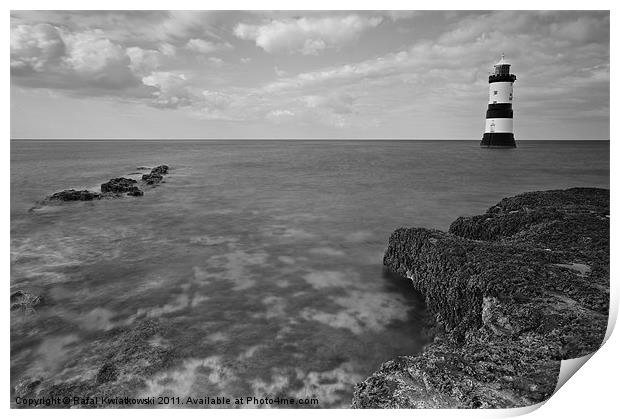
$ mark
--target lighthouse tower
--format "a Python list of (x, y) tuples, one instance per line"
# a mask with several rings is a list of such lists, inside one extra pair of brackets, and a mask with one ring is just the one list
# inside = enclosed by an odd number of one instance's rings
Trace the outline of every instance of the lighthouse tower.
[(494, 65), (494, 74), (489, 76), (489, 95), (488, 108), (486, 114), (486, 121), (484, 134), (481, 143), (481, 147), (502, 148), (512, 148), (516, 147), (513, 131), (513, 112), (512, 108), (513, 96), (513, 84), (516, 79), (516, 75), (510, 74), (510, 64), (506, 62), (503, 53), (502, 58), (498, 63)]

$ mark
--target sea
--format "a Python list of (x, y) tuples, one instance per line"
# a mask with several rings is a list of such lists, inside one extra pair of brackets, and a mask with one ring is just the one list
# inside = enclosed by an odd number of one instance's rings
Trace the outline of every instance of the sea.
[[(52, 379), (61, 383), (92, 378), (103, 363), (94, 350), (115, 328), (129, 328), (147, 319), (165, 322), (172, 332), (157, 337), (151, 344), (176, 348), (178, 356), (165, 367), (142, 379), (135, 391), (143, 396), (305, 397), (318, 399), (318, 407), (348, 407), (354, 386), (395, 356), (418, 354), (429, 340), (428, 315), (422, 298), (405, 280), (386, 273), (381, 258), (391, 232), (400, 227), (413, 226), (446, 230), (456, 217), (480, 214), (503, 198), (528, 191), (584, 186), (609, 188), (609, 141), (521, 141), (516, 149), (481, 149), (476, 141), (314, 141), (298, 140), (188, 141), (12, 140), (11, 144), (10, 237), (11, 292), (21, 290), (42, 296), (44, 302), (31, 313), (11, 312), (11, 386), (28, 379)], [(40, 206), (42, 198), (68, 188), (98, 190), (101, 183), (119, 176), (139, 178), (143, 170), (165, 163), (172, 169), (159, 186), (143, 188), (145, 196)]]

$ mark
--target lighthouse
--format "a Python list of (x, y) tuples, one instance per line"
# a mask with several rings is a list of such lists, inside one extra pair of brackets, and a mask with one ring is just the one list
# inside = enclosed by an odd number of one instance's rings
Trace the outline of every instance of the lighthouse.
[(513, 112), (512, 108), (513, 96), (513, 84), (516, 79), (516, 75), (510, 74), (510, 63), (507, 62), (502, 54), (501, 60), (494, 65), (494, 73), (489, 76), (489, 97), (484, 134), (481, 143), (481, 147), (496, 148), (512, 148), (516, 147), (513, 130)]

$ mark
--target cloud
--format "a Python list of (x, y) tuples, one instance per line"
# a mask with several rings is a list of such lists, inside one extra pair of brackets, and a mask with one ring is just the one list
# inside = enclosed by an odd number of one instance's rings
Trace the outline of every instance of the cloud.
[(294, 53), (300, 53), (306, 55), (315, 55), (328, 48), (339, 47), (358, 38), (364, 30), (378, 26), (383, 20), (381, 16), (372, 17), (353, 14), (352, 15), (314, 18), (315, 17), (279, 20), (273, 20), (267, 23), (256, 25), (241, 23), (234, 28), (234, 33), (239, 39), (254, 41), (256, 45), (269, 53), (285, 52)]
[(289, 110), (283, 109), (278, 109), (270, 111), (266, 114), (265, 118), (270, 121), (276, 123), (281, 123), (291, 119), (291, 118), (295, 116), (295, 113)]
[(165, 18), (152, 27), (151, 27), (148, 35), (152, 37), (157, 37), (169, 41), (180, 40), (186, 40), (190, 38), (200, 38), (206, 35), (213, 38), (220, 38), (212, 29), (214, 22), (218, 17), (218, 12), (209, 11), (185, 10), (183, 11), (167, 11)]
[(91, 89), (106, 89), (117, 90), (139, 85), (139, 80), (130, 68), (131, 60), (123, 47), (106, 38), (101, 30), (95, 30), (73, 33), (64, 31), (48, 24), (37, 24), (33, 25), (20, 25), (13, 29), (11, 35), (11, 70), (14, 75), (32, 78), (36, 85), (46, 85), (66, 89), (78, 89), (87, 86)]
[(166, 56), (167, 56), (171, 57), (176, 55), (176, 48), (174, 45), (165, 42), (160, 45), (159, 50)]
[(410, 19), (419, 13), (413, 10), (390, 10), (384, 12), (387, 17), (394, 21)]
[(348, 114), (352, 113), (353, 109), (354, 98), (349, 94), (343, 92), (339, 93), (333, 93), (325, 96), (311, 95), (302, 97), (302, 100), (308, 108), (327, 110), (336, 114)]
[(186, 48), (191, 51), (197, 52), (203, 54), (208, 54), (226, 49), (232, 48), (232, 45), (228, 43), (216, 43), (208, 41), (203, 39), (198, 39), (194, 38), (187, 41)]
[(202, 92), (205, 102), (209, 108), (214, 109), (225, 109), (230, 105), (233, 100), (232, 96), (224, 93), (206, 90)]
[(184, 74), (172, 72), (161, 71), (159, 72), (154, 72), (149, 75), (142, 78), (144, 85), (153, 87), (157, 89), (153, 94), (154, 98), (152, 102), (154, 106), (165, 108), (178, 108), (192, 105), (199, 98), (188, 85), (188, 80)]
[(224, 60), (218, 57), (209, 57), (208, 60), (208, 62), (217, 67), (221, 66), (224, 64)]
[(159, 50), (143, 49), (139, 47), (128, 47), (126, 53), (130, 59), (129, 68), (136, 74), (145, 75), (160, 67), (162, 63), (162, 58), (163, 54)]
[(129, 67), (131, 61), (124, 48), (103, 37), (99, 31), (66, 35), (65, 40), (68, 53), (64, 61), (78, 74), (92, 84), (108, 88), (120, 88), (134, 84), (137, 79)]
[(10, 43), (11, 55), (11, 69), (31, 69), (38, 72), (42, 71), (47, 67), (51, 65), (58, 65), (65, 52), (65, 44), (57, 28), (48, 24), (38, 24), (34, 25), (20, 25), (11, 31)]

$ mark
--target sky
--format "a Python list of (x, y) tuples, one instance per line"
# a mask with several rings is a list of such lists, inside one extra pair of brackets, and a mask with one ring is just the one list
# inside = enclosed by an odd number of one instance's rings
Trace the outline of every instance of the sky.
[(610, 69), (609, 12), (589, 11), (287, 11), (11, 11), (11, 138), (141, 138), (176, 139), (195, 138), (232, 139), (242, 138), (481, 139), (488, 96), (488, 76), (503, 52), (517, 78), (514, 89), (515, 139), (609, 139)]

